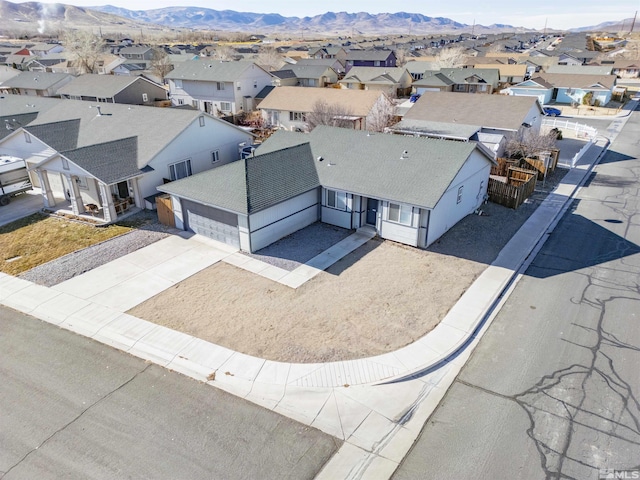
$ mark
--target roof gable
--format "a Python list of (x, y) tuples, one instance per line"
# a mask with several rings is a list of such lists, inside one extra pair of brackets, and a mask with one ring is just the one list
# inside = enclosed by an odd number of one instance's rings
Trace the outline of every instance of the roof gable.
[(24, 127), (27, 131), (43, 142), (47, 145), (59, 152), (71, 150), (77, 148), (80, 126), (80, 118), (31, 126), (29, 125)]
[(63, 152), (63, 155), (78, 166), (106, 184), (112, 184), (143, 174), (137, 166), (137, 137), (127, 138), (81, 148), (69, 151)]

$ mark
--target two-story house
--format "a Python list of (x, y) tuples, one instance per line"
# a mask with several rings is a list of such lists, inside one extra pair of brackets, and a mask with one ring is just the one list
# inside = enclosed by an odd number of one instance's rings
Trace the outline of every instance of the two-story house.
[(176, 65), (175, 69), (164, 77), (169, 83), (170, 97), (173, 105), (189, 105), (205, 112), (221, 116), (235, 114), (245, 111), (250, 111), (254, 109), (254, 98), (264, 87), (272, 84), (272, 75), (264, 69), (252, 61), (220, 61), (205, 59), (194, 61), (189, 61)]

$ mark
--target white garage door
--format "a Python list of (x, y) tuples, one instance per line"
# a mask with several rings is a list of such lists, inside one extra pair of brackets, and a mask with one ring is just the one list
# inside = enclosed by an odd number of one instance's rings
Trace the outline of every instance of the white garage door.
[(233, 246), (239, 248), (240, 244), (237, 222), (237, 215), (224, 211), (190, 201), (183, 200), (183, 209), (186, 213), (187, 225), (187, 229), (196, 233), (207, 237)]

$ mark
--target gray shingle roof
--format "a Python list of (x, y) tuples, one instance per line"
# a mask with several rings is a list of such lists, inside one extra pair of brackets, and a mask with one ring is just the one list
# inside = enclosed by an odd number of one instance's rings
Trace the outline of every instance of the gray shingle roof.
[(308, 191), (319, 186), (318, 176), (313, 163), (313, 158), (308, 144), (299, 144), (280, 151), (241, 160), (176, 181), (157, 187), (160, 191), (238, 213), (247, 214), (256, 212)]
[(400, 82), (403, 75), (407, 72), (405, 68), (401, 67), (354, 67), (349, 70), (349, 72), (341, 82), (350, 83), (350, 82), (367, 83), (396, 84)]
[(142, 173), (136, 164), (137, 156), (137, 137), (131, 137), (123, 139), (73, 150), (67, 152), (63, 152), (64, 156), (103, 182), (109, 184), (113, 184), (127, 179), (133, 177), (138, 176)]
[(368, 50), (362, 51), (352, 50), (347, 53), (346, 60), (351, 61), (384, 61), (394, 52), (385, 50)]
[(483, 127), (517, 131), (533, 106), (537, 101), (537, 97), (523, 96), (469, 94), (450, 92), (425, 92), (403, 117), (407, 120), (427, 121), (471, 125), (478, 125)]
[(131, 77), (119, 75), (107, 75), (88, 74), (77, 77), (69, 83), (59, 89), (57, 93), (61, 95), (95, 96), (95, 97), (108, 98), (113, 97), (130, 85), (135, 82), (148, 81), (139, 77)]
[(258, 65), (251, 61), (226, 61), (204, 60), (199, 60), (184, 62), (177, 65), (175, 69), (165, 76), (166, 79), (176, 79), (191, 80), (210, 81), (231, 82), (236, 81), (245, 71), (252, 68), (261, 69)]
[(36, 72), (32, 72), (24, 72), (3, 82), (2, 86), (5, 87), (43, 90), (51, 87), (68, 78), (72, 78), (70, 74), (62, 73)]
[[(466, 161), (476, 148), (475, 143), (409, 137), (386, 134), (370, 134), (364, 131), (320, 126), (308, 134), (278, 131), (260, 146), (256, 152), (258, 156), (305, 142), (309, 142), (320, 183), (323, 187), (341, 190), (361, 195), (429, 208), (434, 208)], [(401, 158), (406, 150), (406, 158)]]
[(66, 121), (53, 122), (48, 124), (30, 125), (24, 127), (27, 131), (57, 151), (62, 152), (77, 148), (80, 125), (80, 119), (71, 119)]

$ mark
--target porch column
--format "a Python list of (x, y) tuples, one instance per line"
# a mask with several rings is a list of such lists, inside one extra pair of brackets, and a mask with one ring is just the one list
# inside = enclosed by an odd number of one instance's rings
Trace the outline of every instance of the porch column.
[(67, 183), (70, 187), (71, 207), (74, 215), (78, 215), (84, 212), (85, 210), (80, 193), (78, 185), (75, 180), (75, 177), (70, 174), (64, 174), (67, 181)]
[(142, 197), (140, 192), (138, 178), (133, 178), (129, 180), (133, 193), (134, 202), (136, 207), (145, 208), (144, 198)]
[(100, 194), (102, 200), (103, 214), (105, 222), (109, 222), (114, 221), (117, 217), (117, 213), (116, 213), (112, 195), (107, 185), (101, 182), (98, 182)]
[(35, 171), (38, 178), (40, 184), (43, 197), (44, 207), (49, 208), (55, 206), (55, 199), (53, 195), (48, 177), (47, 171), (45, 170), (36, 169)]

